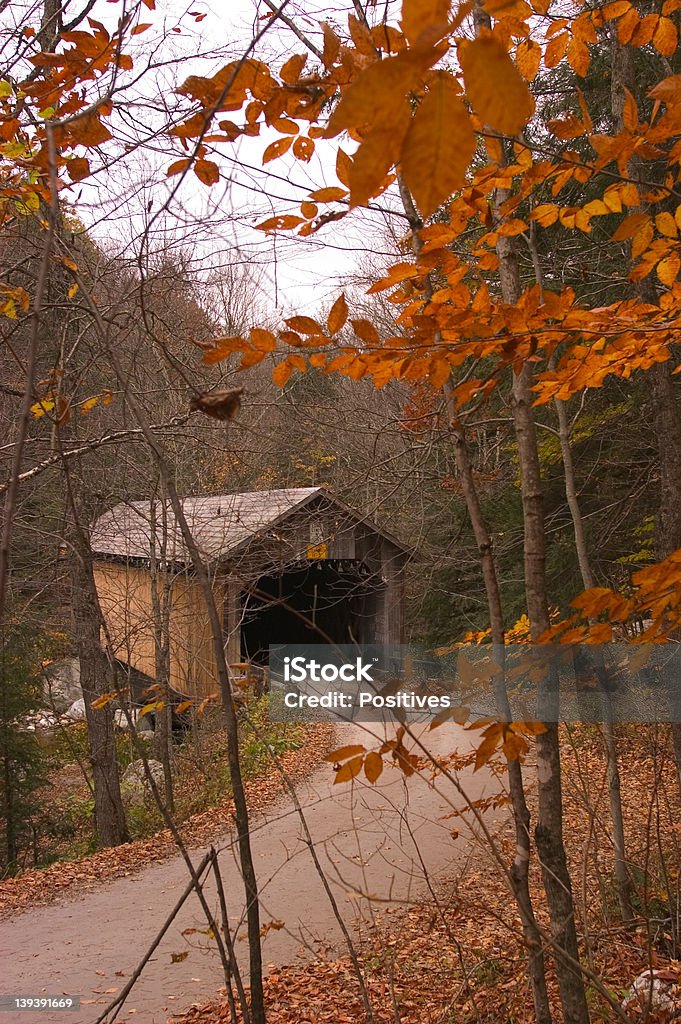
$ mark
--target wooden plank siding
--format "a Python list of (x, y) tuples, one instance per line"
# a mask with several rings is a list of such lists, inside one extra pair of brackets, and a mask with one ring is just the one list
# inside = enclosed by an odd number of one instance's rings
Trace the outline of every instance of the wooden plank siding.
[[(149, 568), (111, 561), (97, 561), (94, 566), (95, 580), (102, 610), (116, 656), (153, 678), (156, 674), (154, 626), (152, 613), (151, 582)], [(180, 692), (192, 696), (205, 696), (217, 690), (217, 669), (207, 608), (199, 583), (186, 572), (177, 572), (172, 580), (170, 626), (170, 686)], [(222, 617), (225, 587), (224, 581), (216, 580), (213, 587), (218, 611)]]

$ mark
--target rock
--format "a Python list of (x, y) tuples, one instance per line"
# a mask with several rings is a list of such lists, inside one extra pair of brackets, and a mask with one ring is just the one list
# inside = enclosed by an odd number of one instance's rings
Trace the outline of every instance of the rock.
[(45, 669), (46, 678), (43, 686), (44, 693), (45, 707), (52, 709), (59, 714), (63, 713), (75, 702), (83, 696), (80, 684), (80, 668), (78, 658), (65, 658), (54, 662)]
[(631, 1016), (632, 1020), (654, 1020), (656, 1024), (674, 1024), (681, 1021), (681, 969), (668, 969), (649, 969), (643, 972), (636, 978), (628, 995), (622, 1004), (623, 1009)]
[[(144, 735), (144, 738), (151, 738), (154, 734), (153, 726), (149, 715), (140, 716), (138, 709), (133, 708), (130, 713), (130, 718), (138, 733)], [(128, 718), (122, 709), (114, 710), (114, 726), (122, 732), (130, 732)]]
[[(126, 769), (121, 780), (121, 790), (124, 801), (129, 805), (138, 806), (142, 805), (150, 791), (146, 776), (142, 759), (134, 760)], [(148, 764), (150, 772), (157, 786), (162, 789), (164, 782), (163, 766), (158, 760), (149, 759)]]
[(76, 722), (85, 720), (86, 715), (85, 710), (85, 701), (83, 697), (81, 697), (73, 702), (66, 712), (64, 717), (71, 722)]

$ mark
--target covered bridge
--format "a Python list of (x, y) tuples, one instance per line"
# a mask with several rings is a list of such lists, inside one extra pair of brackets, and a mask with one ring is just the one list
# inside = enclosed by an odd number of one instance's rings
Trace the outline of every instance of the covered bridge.
[[(210, 577), (221, 620), (228, 663), (267, 664), (269, 644), (398, 643), (403, 641), (403, 572), (409, 551), (396, 539), (321, 487), (183, 498), (183, 512)], [(135, 669), (154, 677), (163, 593), (168, 595), (167, 633), (170, 651), (170, 685), (182, 694), (205, 695), (216, 691), (216, 667), (207, 608), (182, 535), (169, 503), (137, 501), (117, 505), (97, 519), (92, 532), (96, 584), (102, 609), (117, 656)]]

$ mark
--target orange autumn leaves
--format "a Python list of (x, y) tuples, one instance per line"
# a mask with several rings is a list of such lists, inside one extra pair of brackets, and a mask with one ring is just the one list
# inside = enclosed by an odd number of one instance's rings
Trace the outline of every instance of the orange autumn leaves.
[[(449, 50), (446, 42), (422, 43), (431, 35), (437, 38), (447, 30), (442, 4), (418, 4), (404, 0), (403, 19), (419, 41), (408, 50), (372, 63), (343, 90), (324, 133), (327, 138), (346, 131), (360, 142), (351, 162), (348, 177), (350, 206), (363, 205), (384, 189), (391, 167), (398, 166), (423, 215), (430, 216), (463, 182), (476, 149), (474, 126), (456, 77), (450, 70), (429, 70)], [(478, 118), (478, 123), (510, 135), (522, 130), (534, 111), (534, 102), (528, 88), (501, 41), (489, 32), (472, 41), (460, 40), (459, 57), (468, 100)], [(429, 24), (422, 8), (432, 8), (430, 17), (438, 19)], [(419, 21), (411, 9), (417, 9), (423, 15)]]
[[(238, 352), (241, 356), (240, 365), (242, 369), (258, 364), (270, 353), (275, 352), (282, 343), (294, 349), (305, 348), (307, 357), (294, 351), (278, 363), (273, 372), (273, 379), (278, 386), (283, 387), (295, 370), (304, 373), (310, 366), (323, 367), (328, 371), (337, 368), (332, 358), (329, 363), (326, 353), (309, 351), (328, 346), (332, 337), (340, 332), (347, 322), (349, 313), (345, 296), (341, 294), (330, 309), (327, 319), (326, 331), (318, 321), (308, 316), (295, 316), (285, 320), (286, 329), (280, 330), (277, 336), (269, 330), (254, 328), (250, 330), (248, 338), (237, 336), (219, 338), (210, 343), (200, 343), (199, 347), (204, 350), (203, 362), (210, 365), (219, 363)], [(362, 319), (351, 320), (352, 328), (357, 338), (379, 345), (378, 333), (370, 322)]]
[(642, 568), (632, 575), (630, 592), (626, 595), (608, 587), (595, 587), (584, 592), (571, 602), (575, 614), (551, 626), (540, 642), (581, 643), (610, 643), (616, 638), (615, 629), (637, 619), (645, 621), (645, 629), (628, 640), (642, 645), (664, 642), (681, 626), (681, 549), (674, 552), (661, 562)]
[[(384, 770), (384, 757), (390, 756), (393, 764), (407, 777), (429, 767), (437, 772), (446, 769), (422, 747), (422, 756), (408, 750), (405, 744), (405, 737), (412, 736), (404, 725), (398, 727), (393, 738), (387, 740), (375, 751), (368, 750), (363, 744), (348, 744), (332, 751), (323, 759), (333, 764), (335, 773), (334, 784), (342, 784), (363, 777), (372, 785), (378, 781)], [(475, 752), (474, 771), (481, 770), (498, 752), (508, 761), (523, 761), (530, 749), (527, 738), (546, 732), (546, 726), (539, 722), (495, 722), (487, 720), (474, 720), (466, 727), (468, 731), (481, 731), (481, 741)], [(458, 716), (455, 720), (462, 725), (467, 716)], [(430, 729), (441, 723), (433, 722)]]
[[(392, 169), (399, 168), (423, 215), (428, 217), (462, 184), (476, 149), (476, 131), (487, 129), (511, 135), (519, 133), (534, 112), (534, 102), (525, 80), (510, 55), (505, 37), (484, 29), (473, 41), (454, 35), (472, 8), (464, 2), (452, 16), (450, 0), (402, 0), (401, 30), (387, 24), (370, 28), (352, 13), (348, 17), (348, 32), (354, 47), (344, 45), (329, 24), (321, 23), (324, 38), (323, 71), (305, 74), (305, 54), (296, 54), (287, 61), (277, 78), (265, 64), (252, 58), (229, 64), (211, 78), (190, 77), (178, 91), (200, 106), (186, 121), (171, 130), (180, 140), (199, 138), (201, 163), (206, 161), (205, 143), (232, 142), (241, 135), (259, 135), (262, 124), (280, 133), (264, 150), (263, 164), (290, 153), (305, 163), (312, 158), (317, 137), (331, 138), (345, 131), (358, 145), (338, 178), (346, 187), (350, 206), (364, 205), (390, 185)], [(302, 218), (288, 213), (259, 224), (264, 231), (287, 230), (302, 226), (301, 233), (310, 234), (317, 212), (302, 211)], [(221, 112), (243, 110), (244, 124), (216, 119)], [(190, 168), (192, 159), (174, 161), (167, 173), (175, 174)], [(325, 126), (315, 124), (331, 105), (333, 109)], [(306, 137), (300, 134), (300, 121), (312, 124)], [(214, 175), (201, 174), (201, 180), (210, 185)], [(444, 59), (448, 68), (434, 69)], [(461, 71), (453, 66), (456, 55)]]

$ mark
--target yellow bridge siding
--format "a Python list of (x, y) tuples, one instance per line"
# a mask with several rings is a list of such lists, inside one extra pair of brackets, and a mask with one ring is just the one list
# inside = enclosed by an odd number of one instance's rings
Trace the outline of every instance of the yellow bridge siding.
[[(102, 611), (116, 656), (153, 678), (156, 674), (155, 647), (151, 580), (148, 568), (103, 561), (94, 564), (95, 580)], [(170, 686), (191, 696), (206, 696), (218, 689), (216, 664), (208, 612), (200, 586), (195, 579), (183, 573), (174, 575), (171, 586), (170, 634)], [(220, 617), (224, 604), (224, 584), (216, 581), (213, 588)]]

